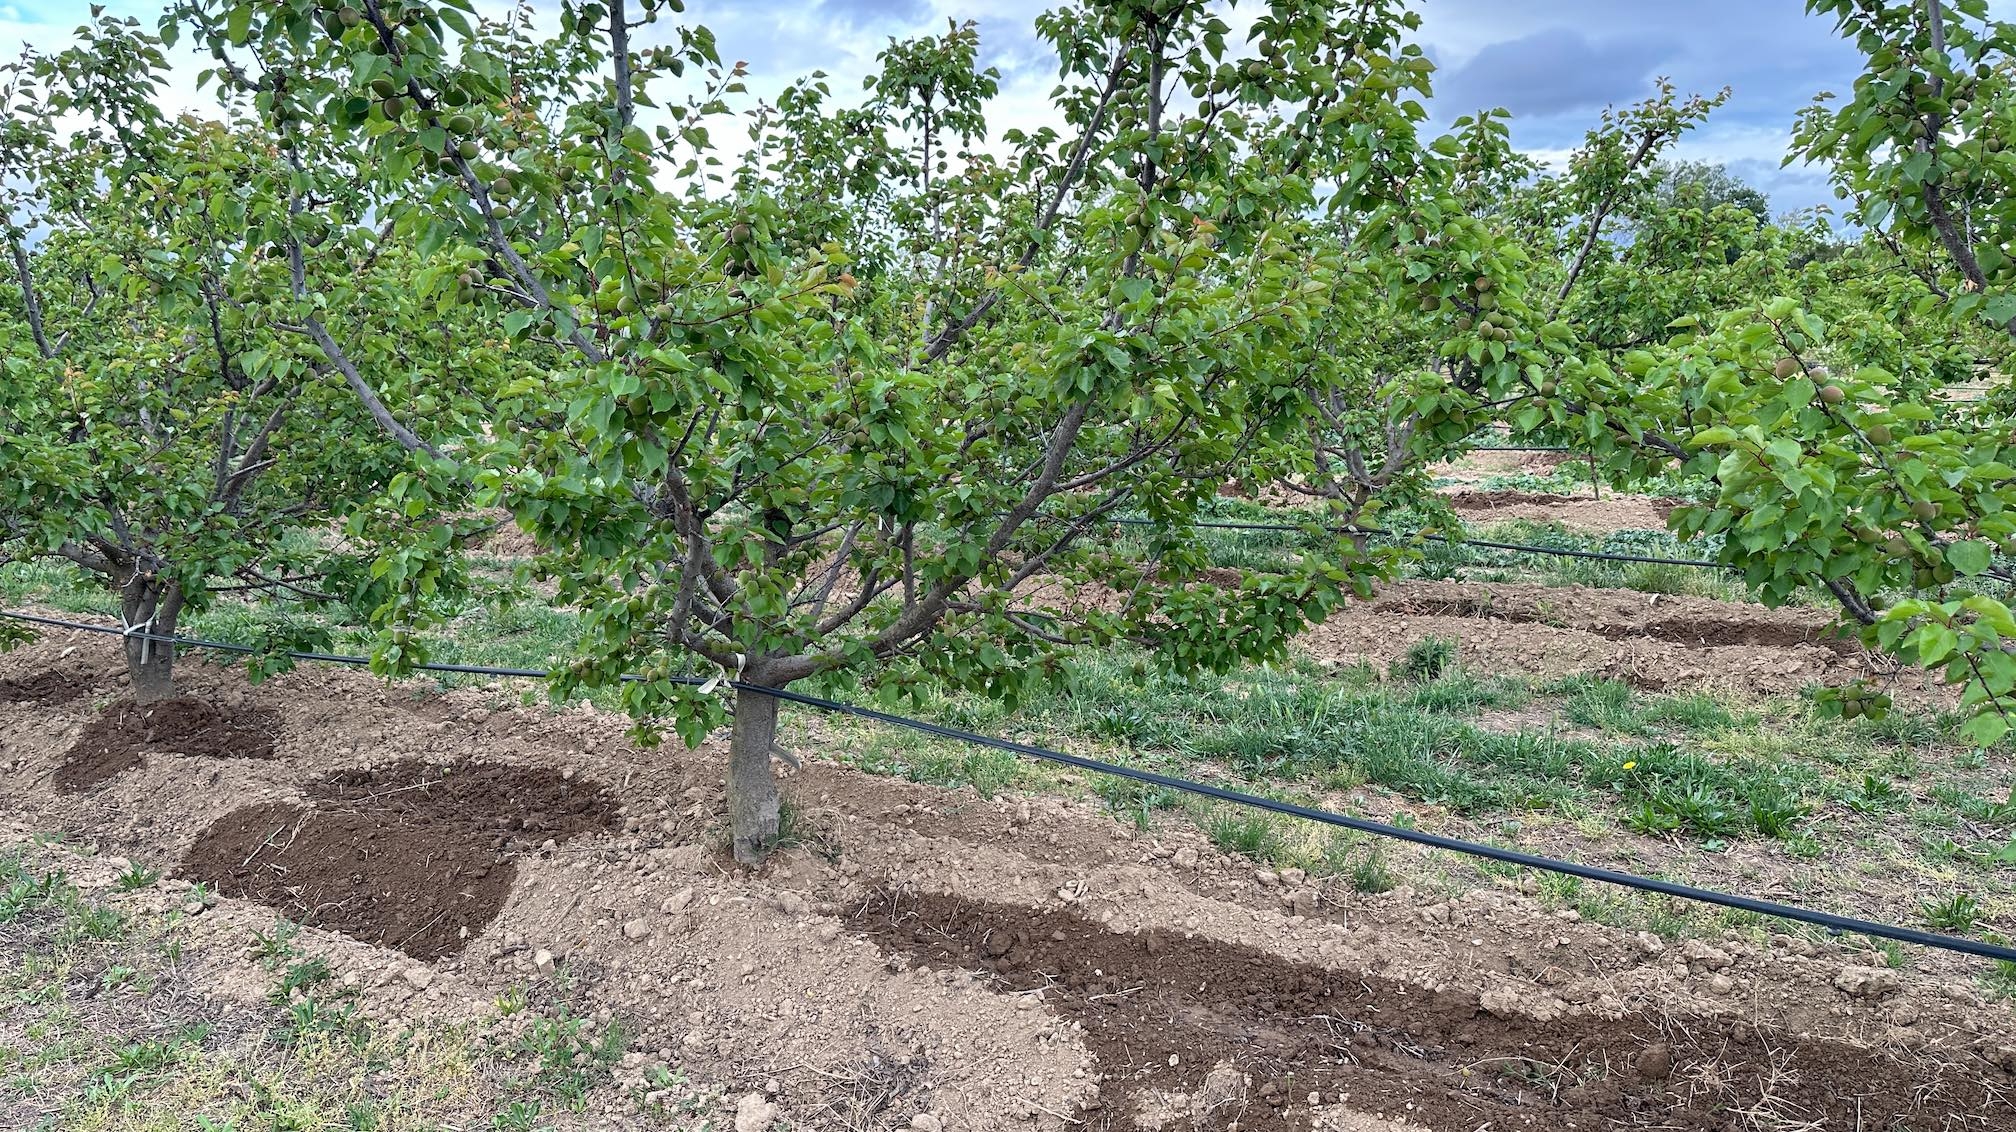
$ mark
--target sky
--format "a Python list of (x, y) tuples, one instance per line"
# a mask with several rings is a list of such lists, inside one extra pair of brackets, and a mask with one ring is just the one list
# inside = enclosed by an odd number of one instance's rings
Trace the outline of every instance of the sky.
[[(1652, 94), (1655, 77), (1669, 76), (1683, 93), (1732, 89), (1731, 100), (1679, 146), (1676, 157), (1720, 163), (1769, 195), (1774, 211), (1785, 212), (1833, 200), (1820, 171), (1780, 166), (1796, 113), (1821, 89), (1845, 92), (1858, 70), (1858, 56), (1825, 19), (1807, 16), (1800, 0), (1418, 0), (1424, 22), (1417, 39), (1436, 64), (1434, 115), (1443, 122), (1480, 107), (1503, 106), (1514, 112), (1514, 142), (1545, 160), (1558, 160), (1578, 143), (1606, 105), (1625, 105)], [(948, 17), (979, 20), (984, 59), (1002, 70), (1001, 94), (989, 116), (995, 130), (1038, 126), (1049, 120), (1046, 95), (1055, 79), (1054, 64), (1033, 32), (1033, 18), (1050, 3), (1039, 0), (690, 0), (685, 19), (711, 27), (725, 59), (749, 62), (752, 92), (763, 95), (814, 69), (828, 72), (836, 94), (853, 98), (888, 40), (942, 30)], [(87, 0), (0, 0), (0, 52), (24, 41), (47, 47), (63, 43), (86, 12)], [(181, 67), (166, 101), (175, 107), (201, 107), (205, 100), (193, 90), (194, 63)], [(160, 8), (154, 0), (109, 0), (110, 11), (153, 21)], [(547, 15), (558, 11), (558, 0), (532, 0)], [(478, 0), (486, 11), (502, 10), (501, 0)]]

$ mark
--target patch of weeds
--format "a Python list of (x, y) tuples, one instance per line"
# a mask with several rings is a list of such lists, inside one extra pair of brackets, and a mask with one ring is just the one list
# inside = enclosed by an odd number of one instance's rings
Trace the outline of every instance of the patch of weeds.
[(1636, 809), (1625, 814), (1624, 824), (1634, 832), (1649, 836), (1662, 836), (1679, 831), (1681, 822), (1677, 815), (1650, 798), (1641, 801)]
[(529, 1004), (528, 992), (523, 985), (513, 985), (497, 997), (493, 1003), (500, 1017), (510, 1017), (526, 1010)]
[(332, 978), (332, 972), (327, 962), (318, 956), (289, 965), (272, 993), (273, 1000), (278, 1004), (289, 1003), (299, 991), (304, 994)]
[(493, 1116), (490, 1125), (493, 1132), (532, 1132), (538, 1119), (542, 1115), (543, 1105), (536, 1100), (513, 1100)]
[(2016, 960), (1996, 960), (1985, 977), (1985, 981), (1991, 992), (2001, 999), (2016, 999)]
[(924, 784), (952, 788), (969, 786), (987, 799), (1017, 783), (1025, 771), (1016, 755), (1002, 751), (904, 736), (877, 740), (849, 760), (852, 765), (871, 773), (899, 776)]
[(1925, 901), (1921, 905), (1921, 911), (1927, 925), (1934, 930), (1955, 932), (1964, 934), (1972, 931), (1977, 924), (1981, 911), (1981, 905), (1975, 897), (1966, 893), (1957, 893), (1938, 899)]
[(1761, 790), (1750, 797), (1750, 821), (1758, 832), (1768, 837), (1784, 839), (1791, 837), (1807, 811), (1806, 803), (1795, 794), (1782, 788), (1773, 787)]
[(323, 1036), (348, 1039), (353, 1046), (359, 1046), (368, 1040), (368, 1032), (352, 1001), (336, 1006), (309, 996), (290, 1003), (273, 1032), (273, 1041), (284, 1048), (298, 1047)]
[(774, 849), (802, 848), (831, 863), (837, 863), (841, 855), (841, 848), (834, 832), (788, 799), (780, 801), (778, 833), (772, 843)]
[(65, 925), (64, 936), (74, 940), (90, 940), (104, 942), (122, 938), (128, 925), (125, 915), (118, 910), (102, 906), (77, 904), (73, 906)]
[(1653, 835), (1684, 831), (1703, 838), (1719, 840), (1735, 836), (1745, 828), (1744, 817), (1731, 797), (1711, 783), (1685, 777), (1668, 778), (1655, 776), (1648, 779), (1636, 809), (1626, 815), (1625, 824), (1636, 832)]
[(1939, 743), (1945, 736), (1933, 718), (1918, 712), (1892, 710), (1879, 719), (1864, 718), (1855, 724), (1852, 732), (1859, 738), (1882, 746), (1925, 747)]
[(1352, 865), (1348, 875), (1352, 888), (1359, 893), (1376, 895), (1390, 891), (1398, 885), (1398, 878), (1386, 862), (1382, 850), (1375, 845)]
[(284, 919), (277, 920), (271, 930), (264, 932), (254, 929), (248, 955), (267, 970), (274, 970), (282, 963), (299, 954), (293, 942), (301, 930), (299, 925)]
[(557, 1018), (535, 1018), (517, 1049), (535, 1061), (532, 1086), (559, 1101), (570, 1110), (579, 1111), (591, 1086), (607, 1077), (627, 1046), (628, 1036), (622, 1024), (613, 1021), (597, 1032), (591, 1020), (563, 1015)]
[(145, 1040), (129, 1044), (115, 1052), (112, 1070), (119, 1072), (148, 1072), (161, 1070), (181, 1061), (186, 1052), (180, 1044), (173, 1041)]
[(1556, 683), (1553, 687), (1567, 696), (1562, 710), (1569, 721), (1616, 734), (1639, 736), (1675, 729), (1690, 732), (1704, 732), (1730, 727), (1735, 721), (1725, 706), (1705, 693), (1648, 697), (1637, 693), (1624, 683), (1579, 675)]
[(1112, 812), (1127, 816), (1142, 832), (1151, 828), (1151, 815), (1153, 811), (1174, 808), (1181, 804), (1182, 796), (1174, 789), (1130, 779), (1103, 775), (1095, 784), (1094, 789)]
[(1911, 801), (1910, 794), (1887, 779), (1873, 774), (1865, 774), (1860, 782), (1841, 792), (1839, 799), (1853, 811), (1863, 814), (1879, 814), (1899, 809)]
[(160, 875), (158, 871), (145, 868), (136, 863), (131, 865), (115, 879), (115, 888), (121, 892), (131, 892), (150, 887), (159, 879)]
[(1406, 705), (1420, 710), (1448, 713), (1467, 713), (1482, 708), (1517, 708), (1530, 701), (1531, 693), (1523, 682), (1503, 677), (1477, 677), (1458, 668), (1412, 691), (1403, 701)]
[(778, 824), (776, 833), (769, 846), (773, 849), (787, 849), (800, 847), (805, 843), (803, 815), (798, 806), (787, 797), (779, 800)]
[(1884, 956), (1884, 966), (1891, 969), (1903, 969), (1907, 964), (1907, 957), (1900, 942), (1885, 939), (1871, 941), (1873, 947)]
[(1892, 778), (1916, 779), (1922, 771), (1922, 763), (1918, 752), (1908, 747), (1900, 747), (1889, 752), (1881, 761), (1881, 770)]
[(1216, 809), (1209, 817), (1204, 830), (1213, 844), (1224, 851), (1256, 858), (1268, 855), (1276, 840), (1276, 833), (1271, 820), (1263, 814), (1239, 808)]
[(102, 992), (113, 992), (136, 982), (140, 973), (137, 968), (128, 965), (116, 964), (106, 968), (99, 976), (99, 987)]
[(1458, 648), (1455, 642), (1444, 638), (1429, 636), (1415, 642), (1408, 648), (1404, 656), (1394, 661), (1389, 672), (1393, 679), (1416, 683), (1424, 683), (1439, 679), (1454, 666)]
[(51, 872), (31, 877), (20, 869), (17, 861), (10, 877), (0, 876), (0, 880), (6, 880), (6, 890), (0, 893), (0, 923), (12, 922), (55, 903), (60, 895), (67, 887), (67, 880), (61, 872)]

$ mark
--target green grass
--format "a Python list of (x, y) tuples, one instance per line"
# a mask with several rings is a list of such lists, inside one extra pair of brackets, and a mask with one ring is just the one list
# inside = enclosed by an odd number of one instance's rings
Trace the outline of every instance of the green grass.
[(1997, 960), (1991, 968), (1985, 979), (1990, 990), (1997, 998), (2016, 999), (2016, 961), (2006, 960)]
[(1707, 734), (1731, 727), (1738, 721), (1727, 706), (1708, 694), (1696, 692), (1678, 695), (1642, 695), (1620, 682), (1585, 676), (1576, 676), (1544, 686), (1545, 692), (1566, 697), (1561, 710), (1568, 721), (1619, 735), (1635, 737), (1653, 737), (1669, 734)]
[[(1902, 811), (1914, 798), (1888, 772), (1934, 765), (1917, 740), (1949, 736), (1943, 721), (1911, 717), (1874, 726), (1819, 718), (1797, 701), (1739, 709), (1706, 694), (1649, 695), (1615, 681), (1578, 677), (1540, 684), (1467, 672), (1453, 647), (1431, 641), (1400, 662), (1388, 679), (1363, 666), (1335, 671), (1302, 661), (1189, 680), (1160, 673), (1123, 649), (1079, 658), (1056, 686), (1035, 690), (1012, 711), (995, 701), (921, 687), (910, 713), (987, 733), (1009, 735), (1191, 778), (1232, 779), (1249, 791), (1338, 791), (1370, 784), (1475, 820), (1512, 820), (1529, 812), (1661, 837), (1682, 836), (1711, 849), (1745, 838), (1777, 840), (1802, 859), (1825, 853), (1831, 826), (1814, 818), (1832, 805), (1875, 816)], [(1019, 782), (1028, 769), (1015, 758), (880, 729), (848, 732), (860, 743), (845, 756), (856, 766), (937, 784), (971, 785), (988, 794)], [(1095, 778), (1092, 788), (1116, 815), (1145, 830), (1182, 805), (1170, 790)], [(1265, 824), (1216, 815), (1199, 822), (1219, 844), (1265, 859), (1276, 855)], [(1508, 729), (1481, 725), (1480, 713), (1558, 706), (1560, 722)], [(1981, 797), (1948, 786), (1950, 807), (1985, 816), (1999, 812)], [(1984, 868), (1987, 858), (1961, 854), (1960, 862)]]
[(1926, 900), (1921, 906), (1921, 911), (1926, 924), (1931, 929), (1965, 934), (1973, 931), (1982, 913), (1980, 902), (1974, 896), (1964, 893), (1955, 893), (1939, 898)]

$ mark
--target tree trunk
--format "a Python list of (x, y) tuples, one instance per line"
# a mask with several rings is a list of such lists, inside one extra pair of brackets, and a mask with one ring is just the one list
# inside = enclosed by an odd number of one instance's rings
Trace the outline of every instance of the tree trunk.
[[(136, 574), (121, 590), (121, 612), (126, 625), (152, 635), (174, 636), (183, 600), (179, 587), (173, 584), (163, 585), (156, 578)], [(175, 652), (173, 644), (130, 633), (124, 640), (124, 649), (133, 696), (137, 703), (146, 704), (171, 698), (174, 694), (172, 671)]]
[(779, 834), (780, 796), (771, 768), (779, 702), (769, 695), (743, 690), (735, 691), (733, 736), (731, 741), (727, 791), (733, 834), (734, 859), (745, 865), (759, 864), (774, 844)]

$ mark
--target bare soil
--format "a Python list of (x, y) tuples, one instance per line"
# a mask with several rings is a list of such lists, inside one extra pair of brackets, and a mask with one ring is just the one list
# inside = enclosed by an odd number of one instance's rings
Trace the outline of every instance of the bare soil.
[(498, 915), (517, 874), (510, 853), (620, 825), (614, 801), (600, 785), (570, 781), (549, 768), (405, 761), (384, 768), (343, 770), (306, 785), (303, 803), (263, 802), (231, 811), (206, 828), (183, 858), (178, 874), (214, 884), (224, 894), (260, 901), (297, 923), (337, 931), (426, 960), (454, 953)]
[(1443, 493), (1451, 505), (1472, 522), (1493, 522), (1517, 519), (1558, 522), (1572, 529), (1606, 532), (1622, 530), (1666, 530), (1668, 517), (1675, 507), (1684, 505), (1684, 500), (1606, 493), (1601, 499), (1544, 492), (1461, 489)]
[(1399, 582), (1381, 586), (1371, 600), (1350, 603), (1300, 639), (1299, 647), (1316, 659), (1339, 663), (1368, 662), (1383, 668), (1425, 637), (1456, 641), (1460, 660), (1478, 671), (1513, 672), (1543, 679), (1583, 673), (1621, 679), (1646, 690), (1725, 689), (1752, 694), (1793, 694), (1812, 684), (1868, 677), (1905, 702), (1948, 702), (1953, 693), (1929, 674), (1900, 666), (1835, 633), (1833, 619), (1819, 610), (1791, 607), (1770, 610), (1756, 605), (1634, 591), (1512, 583)]
[(264, 759), (272, 757), (280, 717), (269, 709), (237, 710), (218, 706), (196, 698), (182, 697), (142, 706), (128, 699), (111, 705), (85, 728), (53, 775), (57, 788), (67, 792), (87, 791), (140, 764), (146, 754), (218, 759)]
[[(1555, 914), (1510, 886), (1455, 896), (1400, 888), (1377, 897), (1261, 870), (1184, 829), (1147, 834), (1059, 796), (983, 797), (854, 773), (797, 740), (812, 762), (784, 780), (799, 843), (753, 874), (723, 860), (722, 748), (638, 750), (620, 720), (581, 706), (558, 712), (504, 707), (504, 687), (425, 696), (353, 672), (303, 669), (250, 688), (239, 671), (190, 663), (180, 675), (192, 698), (281, 714), (271, 759), (148, 759), (81, 795), (40, 790), (87, 720), (51, 707), (0, 712), (0, 818), (145, 863), (193, 862), (321, 868), (323, 893), (261, 878), (246, 890), (279, 912), (345, 928), (331, 901), (374, 906), (364, 942), (307, 928), (337, 979), (365, 987), (371, 1010), (395, 1022), (521, 993), (621, 1022), (635, 1053), (589, 1101), (604, 1127), (662, 1127), (628, 1099), (660, 1064), (726, 1090), (713, 1126), (733, 1127), (735, 1111), (813, 1129), (957, 1129), (1249, 1129), (1718, 1128), (1867, 1127), (2016, 1128), (2016, 1013), (1971, 989), (1977, 968), (1926, 953), (1905, 970), (1872, 972), (1870, 954), (1788, 937), (1737, 935), (1669, 943)], [(376, 855), (357, 820), (384, 810), (407, 855), (435, 862), (385, 887), (339, 875)], [(393, 948), (421, 898), (464, 922), (425, 968)], [(0, 679), (54, 668), (58, 649), (39, 644), (0, 658)], [(286, 813), (339, 864), (312, 867), (276, 830)], [(501, 907), (480, 923), (461, 898), (475, 880), (501, 887)], [(511, 828), (526, 809), (550, 816), (550, 829)], [(248, 902), (226, 896), (213, 911), (247, 921)]]
[(482, 518), (495, 522), (496, 526), (476, 541), (474, 548), (478, 552), (499, 557), (532, 557), (542, 553), (544, 549), (533, 535), (521, 529), (507, 510), (497, 508), (480, 512)]
[(1337, 972), (1248, 947), (1160, 931), (1115, 932), (1071, 909), (1043, 910), (979, 902), (951, 894), (916, 896), (885, 890), (864, 901), (847, 923), (891, 950), (938, 968), (974, 972), (1008, 993), (1030, 994), (1081, 1030), (1107, 1084), (1084, 1112), (1094, 1127), (1135, 1127), (1158, 1108), (1179, 1115), (1178, 1126), (1272, 1132), (1308, 1129), (1324, 1105), (1358, 1101), (1433, 1127), (1564, 1127), (1577, 1120), (1601, 1121), (1599, 1126), (1715, 1130), (1731, 1127), (1732, 1114), (1771, 1111), (1834, 1127), (1889, 1127), (1958, 1111), (1987, 1113), (1998, 1107), (1992, 1086), (1959, 1065), (1939, 1066), (1930, 1079), (1869, 1049), (1823, 1040), (1802, 1041), (1741, 1024), (1669, 1032), (1649, 1018), (1547, 1018), (1487, 1005), (1464, 993), (1422, 991), (1387, 979)]

